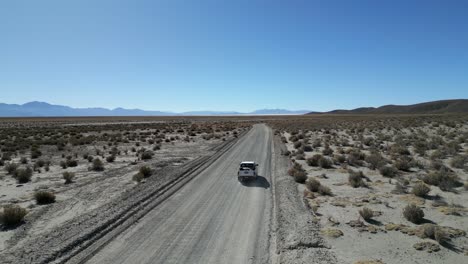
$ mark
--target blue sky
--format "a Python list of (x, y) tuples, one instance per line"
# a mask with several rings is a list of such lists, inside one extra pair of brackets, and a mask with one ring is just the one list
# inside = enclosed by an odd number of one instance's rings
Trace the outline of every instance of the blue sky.
[(321, 111), (344, 108), (390, 104), (407, 104), (448, 98), (468, 98), (468, 1), (375, 1), (251, 0), (222, 1), (136, 0), (121, 1), (57, 0), (26, 1), (16, 0), (0, 2), (0, 101), (7, 103), (22, 103), (35, 100), (78, 107), (119, 107), (172, 111), (209, 110), (224, 110), (249, 111), (262, 108), (308, 109)]

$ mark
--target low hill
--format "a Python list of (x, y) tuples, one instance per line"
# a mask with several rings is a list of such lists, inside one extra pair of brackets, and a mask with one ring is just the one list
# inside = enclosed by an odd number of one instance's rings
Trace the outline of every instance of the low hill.
[[(335, 110), (327, 112), (323, 112), (322, 114), (434, 114), (457, 113), (468, 113), (468, 99), (455, 99), (453, 100), (444, 100), (428, 102), (410, 105), (387, 105), (375, 108), (376, 107), (363, 107), (350, 110)], [(311, 114), (317, 114), (315, 113), (308, 113)]]

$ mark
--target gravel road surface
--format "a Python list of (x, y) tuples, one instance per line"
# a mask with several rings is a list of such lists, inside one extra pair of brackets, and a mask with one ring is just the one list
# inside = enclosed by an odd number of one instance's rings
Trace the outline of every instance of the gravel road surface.
[[(263, 263), (270, 262), (269, 235), (270, 230), (271, 196), (270, 183), (273, 135), (271, 129), (264, 125), (255, 125), (235, 146), (164, 202), (146, 215), (130, 228), (119, 235), (89, 259), (87, 263)], [(252, 160), (259, 163), (259, 175), (257, 181), (244, 184), (237, 181), (237, 169), (241, 160)]]

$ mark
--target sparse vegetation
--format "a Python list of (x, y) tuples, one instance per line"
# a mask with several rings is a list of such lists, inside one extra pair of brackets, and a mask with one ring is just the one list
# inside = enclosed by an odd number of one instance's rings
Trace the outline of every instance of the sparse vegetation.
[(102, 171), (104, 170), (104, 166), (102, 161), (98, 158), (95, 158), (94, 160), (93, 158), (92, 165), (91, 169), (95, 171)]
[(366, 207), (365, 207), (360, 210), (359, 211), (360, 216), (366, 221), (368, 221), (372, 219), (374, 215), (374, 214), (373, 210), (370, 209)]
[(7, 205), (3, 207), (3, 211), (1, 212), (0, 213), (0, 221), (4, 226), (8, 227), (12, 227), (20, 224), (23, 220), (27, 213), (26, 209), (23, 208), (17, 205)]
[(429, 187), (425, 184), (420, 182), (418, 183), (417, 183), (413, 186), (412, 191), (413, 194), (420, 197), (425, 197), (430, 191), (430, 187)]
[(363, 181), (364, 175), (362, 171), (354, 171), (350, 170), (349, 172), (348, 181), (350, 185), (354, 188), (363, 187), (367, 187), (366, 183)]
[(403, 214), (406, 219), (411, 222), (417, 224), (421, 223), (424, 217), (424, 213), (422, 209), (416, 205), (414, 204), (410, 204), (405, 207), (403, 211)]
[(34, 195), (35, 201), (36, 199), (37, 204), (41, 204), (39, 205), (54, 203), (56, 199), (55, 194), (51, 193), (53, 192), (43, 191), (37, 191)]
[(71, 172), (67, 172), (67, 171), (62, 173), (63, 179), (65, 180), (65, 184), (68, 184), (72, 183), (75, 177), (75, 173)]

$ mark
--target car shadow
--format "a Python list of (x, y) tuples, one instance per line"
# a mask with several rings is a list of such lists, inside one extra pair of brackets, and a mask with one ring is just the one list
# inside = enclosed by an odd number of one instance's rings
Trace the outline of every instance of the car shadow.
[(266, 189), (270, 188), (270, 184), (266, 178), (260, 175), (257, 175), (256, 180), (240, 182), (243, 186), (250, 187), (258, 187)]

